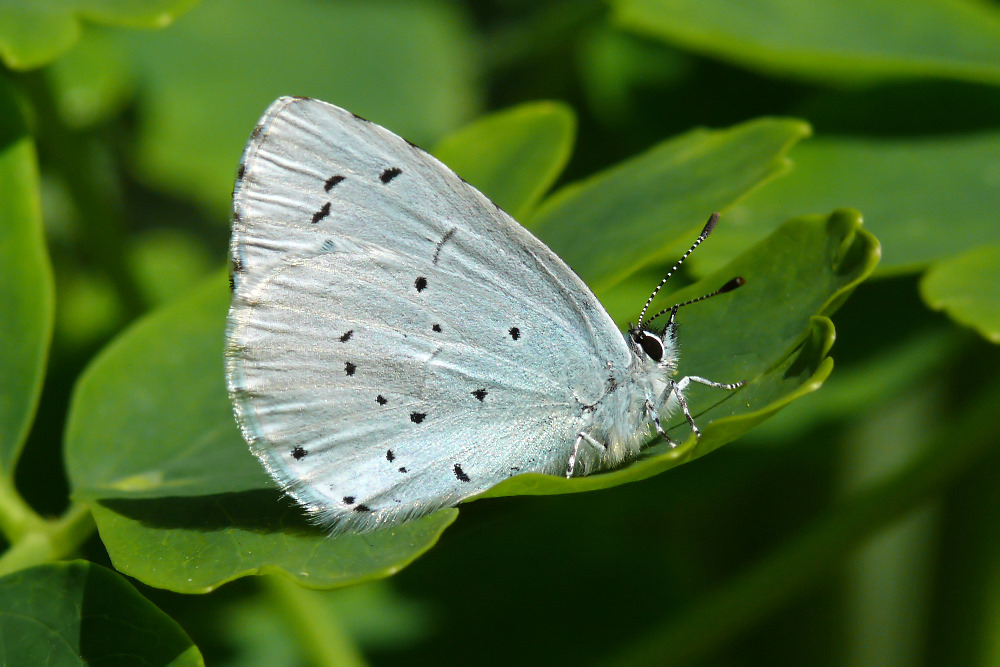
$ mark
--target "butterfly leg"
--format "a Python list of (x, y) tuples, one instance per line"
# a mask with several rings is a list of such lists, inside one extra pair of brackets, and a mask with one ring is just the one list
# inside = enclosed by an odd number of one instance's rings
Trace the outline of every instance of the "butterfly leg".
[(683, 394), (683, 389), (687, 386), (689, 377), (683, 378), (673, 386), (672, 391), (677, 400), (682, 412), (696, 437), (700, 437), (700, 432), (689, 409), (686, 399)]
[(700, 431), (694, 421), (693, 417), (690, 412), (685, 398), (683, 392), (692, 381), (718, 388), (733, 390), (743, 386), (746, 382), (730, 383), (719, 383), (697, 376), (685, 376), (673, 385), (672, 392), (677, 399), (683, 413), (695, 435), (700, 437)]
[(713, 387), (726, 389), (729, 390), (734, 390), (745, 385), (745, 381), (734, 383), (723, 383), (715, 382), (699, 376), (686, 376), (680, 380), (677, 384), (681, 389), (685, 388), (691, 382), (695, 382)]
[(573, 475), (581, 443), (585, 442), (599, 449), (607, 450), (607, 446), (601, 443), (588, 434), (583, 432), (579, 432), (568, 462), (566, 476), (567, 478), (571, 478)]
[(671, 448), (676, 448), (678, 443), (669, 437), (663, 428), (656, 410), (651, 400), (647, 398), (645, 404), (648, 416), (652, 421), (659, 436), (666, 440), (666, 441)]

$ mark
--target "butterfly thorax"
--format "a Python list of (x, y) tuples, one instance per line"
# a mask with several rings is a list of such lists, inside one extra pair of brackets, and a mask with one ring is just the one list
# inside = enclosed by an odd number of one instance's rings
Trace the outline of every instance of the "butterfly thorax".
[(626, 337), (631, 356), (630, 365), (616, 376), (609, 377), (608, 392), (594, 405), (589, 433), (594, 439), (606, 445), (606, 454), (594, 463), (601, 467), (614, 467), (629, 459), (636, 457), (649, 438), (652, 420), (651, 411), (664, 417), (676, 409), (676, 400), (671, 393), (672, 379), (677, 367), (677, 350), (674, 325), (662, 331), (651, 331), (631, 326)]

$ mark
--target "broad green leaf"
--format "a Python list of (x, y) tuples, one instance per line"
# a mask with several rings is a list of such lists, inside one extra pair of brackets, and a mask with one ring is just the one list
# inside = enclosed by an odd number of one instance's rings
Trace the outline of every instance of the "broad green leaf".
[(12, 88), (0, 77), (0, 356), (0, 468), (0, 484), (11, 484), (15, 465), (31, 425), (43, 382), (54, 317), (54, 283), (42, 229), (38, 178), (34, 142), (27, 130)]
[(36, 566), (0, 578), (0, 655), (6, 665), (82, 665), (109, 664), (161, 665), (204, 665), (201, 654), (179, 625), (141, 595), (120, 575), (84, 560)]
[(90, 505), (105, 545), (116, 568), (148, 584), (181, 592), (204, 592), (239, 576), (281, 570), (301, 583), (316, 587), (341, 586), (392, 574), (429, 548), (457, 513), (445, 511), (396, 529), (371, 535), (330, 538), (321, 527), (309, 524), (302, 511), (281, 495), (247, 447), (236, 426), (224, 383), (223, 349), (225, 320), (231, 294), (221, 274), (188, 296), (176, 300), (136, 323), (103, 351), (80, 378), (72, 401), (66, 435), (66, 462), (74, 497)]
[(81, 34), (82, 22), (133, 28), (161, 28), (167, 25), (199, 0), (15, 0), (0, 4), (0, 60), (13, 69), (31, 69), (47, 64), (72, 47)]
[(326, 589), (352, 585), (395, 574), (433, 546), (459, 513), (454, 509), (447, 509), (415, 521), (365, 535), (347, 534), (331, 538), (323, 528), (309, 523), (299, 508), (275, 490), (264, 490), (196, 497), (114, 498), (96, 501), (92, 507), (99, 532), (116, 569), (149, 585), (183, 593), (206, 593), (225, 583), (249, 575), (280, 573), (305, 586)]
[(832, 360), (827, 356), (834, 339), (834, 328), (829, 318), (854, 288), (872, 272), (879, 256), (878, 241), (862, 228), (859, 213), (845, 209), (826, 216), (806, 216), (788, 221), (767, 238), (715, 274), (670, 295), (667, 305), (710, 292), (737, 274), (748, 281), (739, 290), (684, 309), (678, 314), (681, 356), (678, 376), (693, 374), (724, 382), (747, 380), (749, 385), (734, 392), (692, 385), (687, 399), (703, 433), (700, 439), (695, 438), (682, 418), (674, 418), (666, 431), (682, 443), (673, 451), (662, 441), (648, 448), (638, 460), (618, 470), (570, 479), (536, 474), (519, 475), (491, 489), (484, 497), (525, 494), (557, 494), (599, 489), (643, 479), (705, 454), (739, 436), (793, 400), (819, 388), (832, 369)]
[(689, 241), (687, 231), (692, 239), (711, 212), (728, 206), (754, 188), (788, 168), (784, 155), (791, 145), (809, 134), (809, 127), (801, 121), (782, 119), (759, 119), (724, 130), (697, 129), (663, 143), (638, 156), (577, 183), (570, 184), (548, 197), (525, 224), (598, 292), (612, 286), (646, 264), (677, 255)]
[(487, 116), (447, 136), (435, 149), (435, 155), (473, 185), (492, 198), (494, 202), (517, 219), (524, 217), (555, 182), (570, 156), (575, 132), (575, 117), (571, 109), (561, 103), (536, 101)]
[(224, 279), (218, 275), (191, 294), (139, 321), (105, 348), (80, 377), (74, 393), (66, 433), (66, 461), (74, 495), (88, 501), (119, 497), (194, 497), (267, 488), (269, 479), (237, 431), (225, 387), (223, 360), (224, 327), (230, 295)]
[(1000, 84), (1000, 12), (988, 3), (962, 0), (914, 0), (903, 5), (887, 0), (819, 0), (804, 3), (793, 0), (758, 0), (750, 3), (731, 0), (611, 0), (617, 23), (625, 28), (661, 39), (684, 48), (761, 71), (810, 79), (854, 82), (875, 79), (922, 77), (938, 77)]
[(975, 330), (992, 343), (1000, 343), (1000, 245), (993, 244), (972, 250), (959, 256), (938, 263), (923, 276), (920, 286), (921, 296), (932, 309), (945, 311), (952, 319)]
[(209, 204), (217, 213), (227, 209), (240, 154), (258, 119), (273, 100), (285, 94), (318, 97), (368, 118), (419, 144), (431, 142), (469, 117), (478, 101), (473, 82), (474, 54), (466, 36), (469, 30), (459, 12), (449, 4), (425, 1), (385, 4), (340, 0), (324, 2), (305, 0), (214, 0), (197, 8), (170, 30), (151, 34), (121, 33), (115, 35), (132, 56), (144, 89), (139, 104), (139, 141), (137, 159), (143, 178)]
[(945, 258), (986, 243), (1000, 243), (1000, 227), (995, 222), (1000, 205), (1000, 182), (997, 157), (1000, 153), (1000, 131), (966, 135), (921, 139), (817, 138), (796, 146), (790, 153), (795, 166), (789, 175), (767, 184), (727, 211), (724, 217), (728, 232), (716, 235), (692, 259), (693, 267), (714, 271), (736, 251), (757, 241), (787, 217), (803, 212), (819, 212), (840, 206), (851, 206), (864, 212), (867, 227), (878, 236), (886, 252), (878, 270), (880, 274), (914, 271)]

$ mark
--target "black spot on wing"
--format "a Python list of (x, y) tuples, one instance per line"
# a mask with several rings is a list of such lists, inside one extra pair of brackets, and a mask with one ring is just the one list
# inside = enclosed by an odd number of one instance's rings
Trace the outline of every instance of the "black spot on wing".
[(339, 337), (340, 342), (345, 342), (349, 341), (353, 333), (353, 330), (349, 330), (343, 334)]
[(306, 456), (309, 452), (300, 446), (297, 446), (292, 449), (291, 455), (294, 459), (299, 460)]
[(442, 330), (441, 326), (438, 324), (434, 324), (431, 329), (435, 332), (440, 333)]
[(471, 481), (469, 477), (463, 470), (460, 465), (456, 463), (453, 469), (455, 475), (458, 480), (463, 482), (467, 482)]
[(427, 286), (427, 279), (421, 276), (416, 279), (414, 283), (414, 286), (418, 292), (422, 292)]
[(393, 167), (384, 170), (380, 175), (380, 179), (383, 184), (387, 184), (402, 173), (402, 169), (397, 167)]
[(388, 402), (386, 398), (382, 395), (378, 395), (376, 398), (376, 402), (380, 405), (384, 405)]
[(386, 460), (390, 462), (391, 462), (395, 459), (395, 455), (391, 449), (388, 449), (386, 453)]
[(353, 508), (355, 512), (369, 512), (372, 510), (366, 505), (362, 504), (358, 504)]
[(242, 180), (245, 174), (246, 169), (244, 164), (240, 163), (237, 174), (237, 180)]
[(345, 180), (345, 177), (341, 175), (335, 175), (327, 179), (324, 185), (324, 189), (328, 192), (334, 187), (341, 182)]
[(398, 467), (398, 472), (402, 473), (406, 473), (407, 471), (408, 470), (404, 467), (400, 467), (399, 469)]
[(347, 376), (353, 376), (356, 371), (356, 365), (350, 362), (345, 362), (345, 372)]
[(481, 402), (483, 402), (488, 392), (484, 389), (477, 389), (470, 393)]
[(514, 341), (519, 340), (521, 333), (519, 327), (511, 327), (509, 330), (509, 334)]
[(411, 412), (410, 416), (410, 420), (414, 423), (418, 424), (422, 422), (426, 417), (426, 413)]
[(228, 276), (229, 284), (230, 293), (235, 292), (235, 282), (232, 273)]
[(326, 217), (330, 214), (331, 206), (330, 202), (326, 202), (320, 210), (313, 214), (311, 222), (314, 224)]
[(344, 496), (342, 500), (345, 504), (349, 505), (353, 505), (355, 502), (355, 497), (353, 496)]

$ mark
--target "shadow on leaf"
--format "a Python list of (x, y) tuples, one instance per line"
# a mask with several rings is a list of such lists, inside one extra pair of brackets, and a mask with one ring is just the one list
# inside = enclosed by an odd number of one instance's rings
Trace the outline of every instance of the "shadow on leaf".
[(127, 498), (103, 499), (98, 501), (100, 505), (122, 516), (138, 522), (150, 528), (187, 530), (203, 532), (237, 529), (258, 533), (276, 533), (323, 536), (327, 533), (321, 526), (314, 524), (296, 503), (276, 489), (261, 489), (242, 492), (190, 497)]

